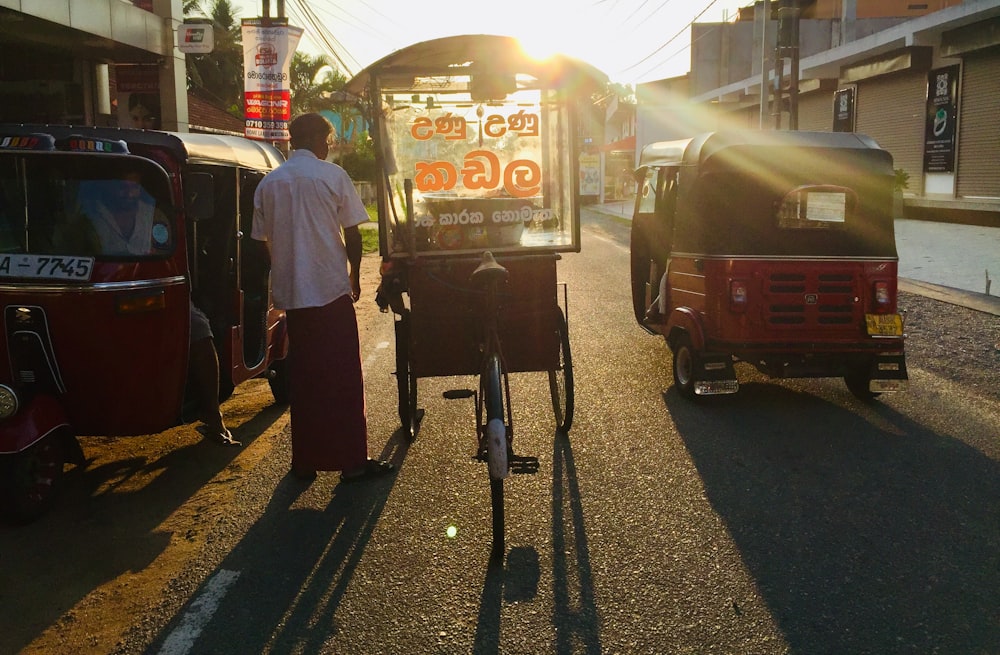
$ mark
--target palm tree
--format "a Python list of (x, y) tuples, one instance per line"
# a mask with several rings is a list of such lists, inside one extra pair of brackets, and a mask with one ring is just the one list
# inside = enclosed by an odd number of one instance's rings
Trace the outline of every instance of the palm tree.
[(212, 0), (207, 13), (199, 0), (183, 0), (184, 16), (206, 16), (212, 21), (215, 46), (211, 54), (187, 54), (188, 88), (198, 87), (216, 97), (231, 114), (243, 118), (243, 53), (240, 21), (236, 17), (236, 10), (229, 0)]
[(316, 111), (323, 109), (331, 109), (331, 96), (343, 88), (347, 81), (345, 76), (333, 68), (325, 56), (319, 55), (315, 57), (299, 52), (294, 52), (290, 68), (291, 101), (293, 113), (298, 114)]

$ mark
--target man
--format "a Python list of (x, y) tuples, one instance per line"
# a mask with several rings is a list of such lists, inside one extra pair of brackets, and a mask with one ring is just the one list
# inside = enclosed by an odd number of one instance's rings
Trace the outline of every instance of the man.
[(154, 200), (142, 186), (140, 173), (128, 172), (120, 179), (86, 181), (81, 183), (81, 214), (87, 218), (100, 243), (101, 254), (114, 256), (149, 255), (154, 252), (154, 246), (162, 248), (166, 243), (154, 243), (154, 222), (166, 226), (166, 220), (157, 209)]
[(290, 343), (289, 368), (292, 445), (292, 474), (301, 479), (313, 479), (318, 471), (342, 471), (342, 481), (353, 481), (392, 472), (392, 464), (368, 458), (366, 409), (357, 320), (353, 303), (360, 298), (361, 237), (357, 226), (369, 218), (348, 174), (340, 167), (326, 161), (333, 128), (325, 118), (315, 112), (298, 116), (289, 126), (292, 152), (289, 159), (265, 177), (255, 192), (252, 237), (267, 243), (272, 263), (272, 293), (276, 306), (286, 310)]
[(202, 424), (195, 429), (205, 438), (221, 445), (240, 447), (242, 443), (234, 439), (231, 432), (226, 428), (219, 401), (220, 367), (209, 320), (206, 314), (190, 301), (190, 348), (189, 361), (192, 385), (198, 396), (199, 417)]

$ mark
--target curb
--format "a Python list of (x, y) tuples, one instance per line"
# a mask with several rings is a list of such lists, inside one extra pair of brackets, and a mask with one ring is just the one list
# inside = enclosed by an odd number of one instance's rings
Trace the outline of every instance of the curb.
[(978, 293), (922, 281), (905, 278), (898, 278), (898, 290), (919, 295), (936, 300), (995, 315), (1000, 317), (1000, 297)]

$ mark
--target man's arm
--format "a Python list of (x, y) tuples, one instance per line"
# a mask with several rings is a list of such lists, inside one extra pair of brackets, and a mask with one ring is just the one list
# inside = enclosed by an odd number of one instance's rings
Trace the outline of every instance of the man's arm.
[(361, 295), (360, 276), (360, 272), (362, 253), (362, 240), (359, 228), (355, 226), (344, 228), (344, 235), (346, 251), (349, 264), (349, 271), (352, 289), (352, 296), (355, 301), (359, 300)]

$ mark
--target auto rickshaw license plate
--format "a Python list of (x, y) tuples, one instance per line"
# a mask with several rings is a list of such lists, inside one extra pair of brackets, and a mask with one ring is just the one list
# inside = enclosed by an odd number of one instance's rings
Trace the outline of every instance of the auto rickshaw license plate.
[(901, 315), (897, 314), (865, 314), (868, 335), (877, 336), (902, 336), (903, 332)]
[(92, 272), (94, 261), (94, 257), (80, 257), (49, 255), (17, 254), (2, 254), (0, 258), (0, 278), (14, 277), (19, 278), (76, 280), (81, 281), (89, 281)]

